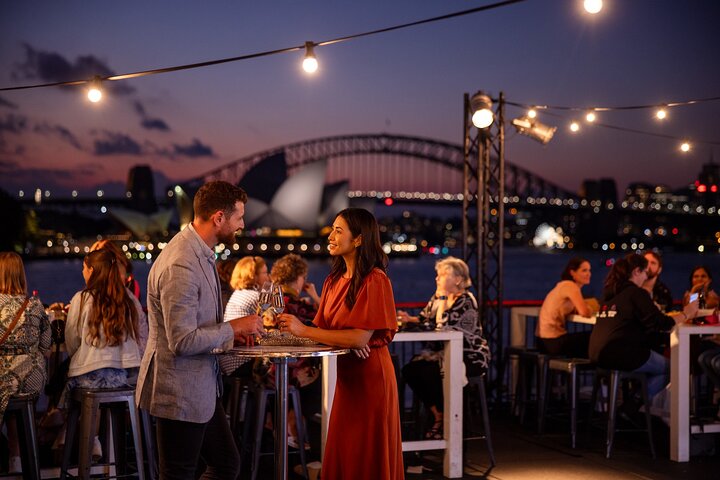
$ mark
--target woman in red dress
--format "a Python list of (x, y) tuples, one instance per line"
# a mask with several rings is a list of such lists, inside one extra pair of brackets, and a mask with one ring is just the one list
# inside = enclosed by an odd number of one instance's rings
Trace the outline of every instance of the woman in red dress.
[(317, 328), (306, 326), (293, 315), (283, 314), (279, 316), (280, 329), (328, 345), (356, 349), (355, 354), (338, 356), (337, 381), (321, 474), (323, 479), (402, 479), (404, 475), (397, 385), (393, 366), (387, 346), (396, 332), (395, 308), (391, 284), (385, 272), (388, 261), (381, 247), (377, 223), (372, 214), (365, 209), (349, 208), (337, 214), (329, 238), (329, 252), (333, 259), (331, 271), (323, 286), (321, 300), (314, 323)]

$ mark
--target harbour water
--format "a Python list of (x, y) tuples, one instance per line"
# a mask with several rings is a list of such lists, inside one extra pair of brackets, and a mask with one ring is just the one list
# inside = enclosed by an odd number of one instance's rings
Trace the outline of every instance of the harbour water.
[[(584, 296), (601, 297), (602, 285), (612, 259), (622, 255), (597, 252), (573, 252), (561, 251), (545, 252), (527, 248), (505, 248), (504, 299), (509, 300), (541, 300), (559, 279), (559, 275), (569, 259), (578, 254), (588, 259), (591, 263), (593, 274), (591, 284), (583, 289)], [(82, 259), (34, 260), (25, 263), (29, 291), (37, 290), (42, 301), (47, 304), (58, 301), (68, 302), (75, 292), (85, 287), (82, 277)], [(434, 291), (434, 263), (442, 257), (426, 255), (413, 258), (390, 258), (389, 272), (397, 302), (425, 302)], [(688, 288), (690, 272), (695, 265), (706, 265), (716, 275), (716, 282), (720, 282), (720, 254), (671, 253), (664, 255), (664, 268), (660, 279), (668, 285), (675, 299), (681, 298), (684, 291)], [(308, 280), (315, 283), (319, 292), (325, 277), (329, 271), (331, 259), (308, 259), (309, 268)], [(141, 300), (144, 305), (147, 278), (151, 265), (138, 261), (133, 263), (134, 272), (141, 286)]]

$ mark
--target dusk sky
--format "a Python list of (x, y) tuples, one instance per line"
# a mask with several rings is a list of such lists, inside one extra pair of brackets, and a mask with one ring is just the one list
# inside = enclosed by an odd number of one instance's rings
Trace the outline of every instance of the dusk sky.
[[(88, 193), (99, 186), (117, 192), (124, 186), (129, 167), (148, 163), (168, 181), (188, 179), (255, 152), (299, 141), (341, 134), (391, 133), (462, 143), (463, 93), (482, 89), (495, 96), (502, 90), (510, 102), (584, 107), (643, 105), (720, 96), (720, 3), (715, 0), (605, 0), (603, 11), (594, 17), (583, 12), (581, 0), (530, 0), (498, 9), (317, 48), (320, 70), (310, 77), (301, 70), (302, 51), (106, 84), (105, 100), (91, 105), (81, 87), (47, 88), (0, 92), (0, 187), (14, 195), (40, 187), (65, 197), (73, 188)], [(94, 74), (119, 74), (230, 57), (301, 45), (409, 22), (493, 3), (489, 1), (452, 0), (207, 2), (173, 1), (8, 1), (0, 3), (0, 87), (90, 78)], [(506, 159), (575, 192), (584, 178), (614, 177), (622, 190), (631, 181), (665, 183), (676, 189), (692, 182), (711, 154), (720, 163), (720, 100), (670, 109), (665, 122), (656, 121), (653, 110), (600, 112), (599, 123), (686, 138), (694, 145), (690, 153), (680, 153), (678, 141), (582, 124), (581, 132), (572, 135), (567, 127), (571, 119), (585, 117), (579, 112), (540, 113), (540, 121), (559, 127), (554, 139), (545, 147), (507, 127)], [(508, 120), (523, 113), (519, 108), (507, 107)]]

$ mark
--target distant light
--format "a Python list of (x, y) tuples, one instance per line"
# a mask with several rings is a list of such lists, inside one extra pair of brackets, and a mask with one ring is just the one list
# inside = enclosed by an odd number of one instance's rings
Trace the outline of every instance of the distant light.
[(132, 198), (132, 192), (128, 191), (126, 193), (126, 198)]
[(680, 150), (683, 152), (689, 152), (691, 149), (691, 144), (688, 142), (683, 142), (680, 147)]
[(314, 46), (313, 42), (305, 42), (305, 55), (302, 63), (302, 67), (305, 72), (309, 74), (315, 73), (318, 69), (319, 64), (317, 59), (314, 53)]
[(658, 109), (656, 113), (656, 118), (660, 120), (664, 120), (667, 116), (667, 113), (665, 109)]
[(697, 191), (700, 193), (704, 193), (708, 190), (707, 189), (706, 185), (702, 184), (701, 184), (697, 186)]
[(102, 197), (104, 195), (104, 191), (102, 190), (97, 190), (96, 194), (98, 198), (99, 197)]
[(103, 214), (107, 212), (107, 208), (105, 206), (101, 206), (100, 210)]
[(699, 251), (697, 252), (703, 253), (704, 251), (704, 247), (703, 245), (699, 245), (697, 249)]
[(25, 191), (21, 190), (18, 192), (18, 196), (22, 198), (23, 196), (24, 198), (24, 192)]
[(595, 113), (591, 112), (588, 112), (586, 116), (586, 121), (590, 123), (594, 122), (596, 120), (596, 116)]
[(76, 197), (78, 196), (78, 192), (77, 190), (73, 190), (71, 193), (71, 196), (75, 198)]
[(532, 119), (537, 117), (537, 112), (535, 109), (531, 109), (527, 111), (527, 116)]
[(591, 14), (595, 14), (599, 13), (602, 9), (603, 5), (603, 0), (584, 0), (584, 8), (587, 12)]
[(392, 198), (388, 197), (389, 198), (385, 198), (384, 203), (387, 206), (392, 206), (394, 202)]
[(177, 184), (174, 188), (175, 193), (180, 194), (182, 192), (182, 188), (178, 185)]
[(49, 190), (45, 190), (44, 195), (46, 198), (50, 197), (51, 193)]
[(569, 127), (572, 132), (578, 132), (580, 128), (579, 124), (577, 122), (573, 121), (570, 125), (570, 127)]
[(99, 77), (95, 77), (91, 82), (87, 92), (87, 96), (89, 100), (93, 103), (97, 103), (101, 100), (103, 95), (102, 90), (101, 81)]

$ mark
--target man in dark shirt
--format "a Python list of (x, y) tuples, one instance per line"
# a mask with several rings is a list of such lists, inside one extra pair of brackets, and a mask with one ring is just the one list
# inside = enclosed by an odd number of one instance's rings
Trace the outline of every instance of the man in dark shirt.
[(644, 257), (648, 260), (648, 264), (647, 271), (648, 277), (642, 288), (649, 292), (653, 300), (661, 311), (665, 313), (673, 310), (673, 297), (668, 287), (659, 280), (659, 276), (662, 271), (663, 262), (660, 253), (650, 250), (644, 253)]

